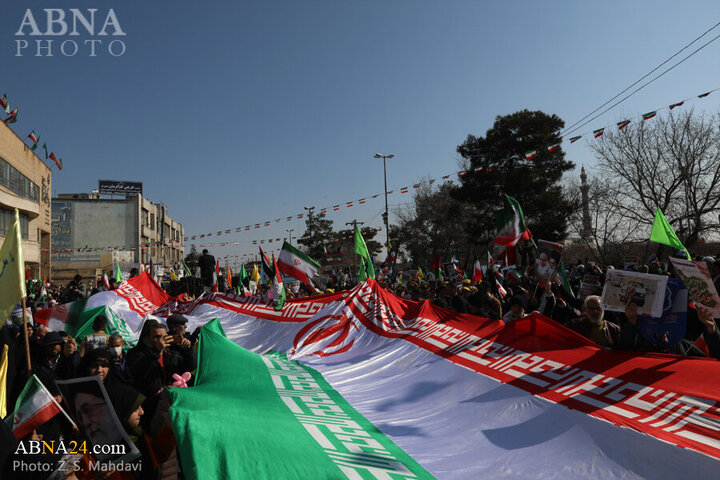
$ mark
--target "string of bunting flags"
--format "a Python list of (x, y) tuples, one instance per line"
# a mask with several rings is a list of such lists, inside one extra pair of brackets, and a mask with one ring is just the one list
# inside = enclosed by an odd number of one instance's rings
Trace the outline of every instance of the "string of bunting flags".
[[(238, 246), (240, 242), (221, 242), (219, 243), (197, 244), (192, 244), (189, 246), (204, 247), (213, 247), (217, 246), (220, 247), (230, 245)], [(252, 245), (257, 245), (270, 244), (274, 242), (281, 242), (285, 240), (284, 238), (272, 238), (268, 239), (256, 239), (251, 241)], [(328, 245), (355, 238), (354, 237), (354, 234), (351, 234), (331, 240), (325, 243)], [(382, 231), (382, 227), (378, 227), (368, 230), (372, 233)]]
[[(9, 115), (3, 122), (6, 126), (17, 122), (18, 114), (18, 109), (17, 105), (13, 110), (10, 110), (10, 106), (6, 92), (0, 98), (0, 108), (5, 111), (5, 113)], [(63, 165), (62, 158), (58, 158), (53, 151), (48, 152), (46, 141), (42, 145), (45, 155), (45, 161), (49, 160), (53, 160), (59, 170), (63, 170)], [(33, 129), (25, 139), (29, 139), (32, 143), (30, 146), (31, 151), (36, 152), (39, 145), (40, 135), (37, 135)]]
[[(419, 189), (423, 184), (431, 185), (438, 180), (446, 181), (456, 176), (460, 178), (472, 173), (490, 173), (493, 169), (507, 165), (511, 161), (524, 159), (528, 161), (533, 159), (542, 151), (552, 152), (560, 148), (567, 135), (561, 137), (559, 142), (528, 151), (523, 154), (516, 153), (496, 161), (489, 160), (486, 165), (467, 170), (454, 172), (443, 176), (438, 179), (430, 179), (413, 184), (412, 189)], [(716, 88), (698, 95), (690, 97), (663, 107), (659, 107), (636, 117), (617, 122), (615, 126), (618, 130), (622, 130), (635, 120), (647, 121), (653, 118), (660, 112), (664, 110), (671, 111), (696, 98), (703, 99), (720, 89)], [(219, 236), (268, 227), (274, 223), (289, 222), (295, 219), (303, 219), (306, 214), (301, 213), (250, 225), (217, 231), (214, 235)], [(318, 209), (318, 214), (326, 214), (359, 205), (366, 204), (368, 199), (376, 199), (383, 193), (380, 193), (354, 200)], [(592, 135), (594, 140), (603, 136), (606, 130), (613, 126), (606, 126), (594, 130), (574, 135), (566, 140), (571, 144), (586, 136)], [(185, 242), (211, 237), (214, 233), (203, 233), (184, 237)], [(409, 193), (410, 189), (409, 185), (399, 189), (400, 194)], [(388, 190), (387, 195), (393, 194), (396, 190)]]
[[(106, 251), (110, 252), (115, 251), (135, 251), (138, 249), (134, 246), (103, 246), (101, 247), (69, 249), (41, 249), (41, 253), (62, 253), (81, 252), (86, 253), (91, 252)], [(155, 245), (153, 246), (143, 246), (139, 248), (142, 251), (150, 249), (155, 249), (166, 245)], [(166, 246), (171, 248), (180, 249), (184, 248), (182, 244), (178, 243), (171, 243)]]

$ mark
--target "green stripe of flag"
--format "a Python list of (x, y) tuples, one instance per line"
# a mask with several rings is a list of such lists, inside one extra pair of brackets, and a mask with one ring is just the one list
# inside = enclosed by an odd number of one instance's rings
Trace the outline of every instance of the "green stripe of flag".
[(169, 392), (172, 399), (170, 416), (177, 441), (184, 474), (189, 479), (243, 478), (266, 479), (411, 478), (433, 478), (423, 468), (356, 411), (315, 371), (276, 353), (261, 355), (246, 350), (209, 328), (203, 326), (199, 349), (199, 363), (196, 383), (193, 388), (170, 388)]

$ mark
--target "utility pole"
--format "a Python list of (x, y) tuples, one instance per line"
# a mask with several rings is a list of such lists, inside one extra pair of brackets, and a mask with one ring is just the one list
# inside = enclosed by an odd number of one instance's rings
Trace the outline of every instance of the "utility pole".
[(373, 158), (383, 158), (384, 178), (385, 206), (385, 211), (383, 217), (385, 225), (386, 233), (386, 252), (389, 252), (390, 248), (389, 235), (389, 218), (388, 203), (387, 194), (388, 196), (387, 187), (387, 178), (386, 159), (390, 158), (394, 158), (394, 154), (384, 154), (376, 153)]
[(293, 239), (292, 232), (295, 230), (293, 229), (286, 229), (287, 233), (288, 232), (289, 243), (292, 247), (292, 237)]
[[(353, 235), (354, 235), (358, 225), (362, 225), (365, 223), (363, 222), (359, 222), (355, 219), (351, 222), (347, 222), (344, 224), (348, 225), (352, 225), (353, 227)], [(354, 248), (352, 248), (351, 251), (352, 264), (353, 270), (356, 266), (356, 259), (354, 253)], [(354, 245), (354, 240), (352, 244)]]

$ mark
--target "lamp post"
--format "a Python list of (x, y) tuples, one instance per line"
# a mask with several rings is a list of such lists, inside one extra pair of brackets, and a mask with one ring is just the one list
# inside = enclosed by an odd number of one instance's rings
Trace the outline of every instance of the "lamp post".
[(286, 229), (289, 235), (288, 234), (289, 239), (289, 243), (292, 247), (292, 232), (295, 230), (293, 229)]
[(383, 158), (384, 176), (384, 181), (385, 203), (385, 211), (383, 215), (385, 225), (386, 235), (386, 251), (389, 251), (389, 231), (388, 210), (387, 187), (386, 159), (390, 158), (394, 158), (394, 154), (390, 154), (386, 155), (378, 153), (374, 154), (374, 158)]

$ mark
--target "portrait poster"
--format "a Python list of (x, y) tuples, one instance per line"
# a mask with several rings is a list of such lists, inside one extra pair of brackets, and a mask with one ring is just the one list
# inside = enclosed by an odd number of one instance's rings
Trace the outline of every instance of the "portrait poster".
[(103, 384), (98, 376), (94, 376), (63, 380), (55, 380), (71, 415), (75, 420), (84, 438), (88, 441), (87, 449), (98, 463), (117, 467), (132, 462), (140, 457), (139, 450), (129, 438), (116, 414)]
[(557, 243), (544, 240), (538, 240), (538, 255), (536, 259), (534, 268), (536, 277), (542, 281), (553, 278), (558, 272), (558, 266), (560, 262), (563, 248), (562, 244)]

